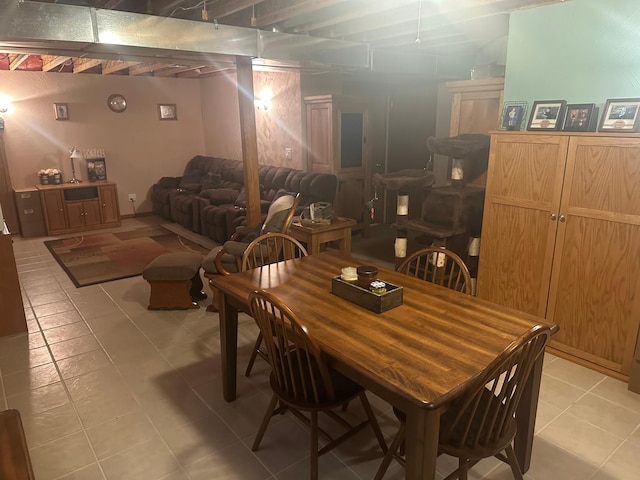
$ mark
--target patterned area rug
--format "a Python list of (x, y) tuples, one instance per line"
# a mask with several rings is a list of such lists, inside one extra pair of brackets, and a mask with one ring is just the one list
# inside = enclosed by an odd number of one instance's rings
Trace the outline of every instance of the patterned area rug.
[(77, 287), (91, 285), (139, 275), (147, 264), (161, 254), (172, 252), (193, 252), (205, 255), (210, 250), (195, 242), (168, 230), (159, 225), (133, 229), (128, 231), (112, 233), (97, 233), (47, 241), (43, 242)]

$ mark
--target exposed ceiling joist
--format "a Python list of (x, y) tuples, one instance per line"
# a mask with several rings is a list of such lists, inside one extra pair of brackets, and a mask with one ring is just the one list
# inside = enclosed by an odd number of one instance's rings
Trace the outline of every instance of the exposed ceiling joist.
[(16, 55), (11, 61), (9, 66), (10, 70), (15, 70), (27, 60), (30, 56), (29, 54), (22, 54), (20, 55)]

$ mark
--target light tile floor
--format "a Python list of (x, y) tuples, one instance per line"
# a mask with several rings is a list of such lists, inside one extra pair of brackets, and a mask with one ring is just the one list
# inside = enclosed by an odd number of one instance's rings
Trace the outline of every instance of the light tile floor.
[[(15, 239), (14, 246), (30, 333), (0, 339), (0, 409), (18, 408), (21, 412), (37, 480), (139, 480), (263, 479), (296, 480), (308, 478), (308, 434), (289, 414), (273, 419), (259, 452), (251, 452), (250, 446), (269, 398), (268, 367), (259, 360), (251, 378), (238, 377), (238, 400), (225, 404), (220, 391), (218, 316), (203, 309), (187, 311), (147, 311), (148, 286), (141, 276), (77, 289), (43, 246), (43, 239)], [(627, 391), (626, 384), (547, 354), (545, 364), (532, 465), (526, 476), (527, 480), (634, 480), (640, 478), (640, 396)], [(321, 479), (371, 479), (382, 457), (370, 431), (364, 431), (345, 445), (320, 459)], [(242, 315), (239, 332), (239, 370), (245, 367), (257, 330), (251, 318)], [(494, 459), (481, 461), (471, 472), (470, 479), (512, 479), (509, 468)], [(394, 436), (396, 425), (389, 404), (370, 395), (386, 437)], [(438, 470), (445, 474), (453, 469), (454, 459), (440, 456)], [(394, 463), (384, 479), (403, 479), (403, 469)], [(123, 229), (135, 227), (149, 219), (123, 221)], [(347, 415), (363, 418), (356, 402), (350, 408)]]

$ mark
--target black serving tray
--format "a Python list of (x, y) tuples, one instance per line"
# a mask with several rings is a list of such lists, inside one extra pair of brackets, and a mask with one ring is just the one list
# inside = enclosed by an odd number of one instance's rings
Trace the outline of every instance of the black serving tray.
[(381, 313), (403, 304), (403, 290), (401, 286), (391, 284), (385, 281), (387, 291), (381, 294), (374, 293), (368, 289), (363, 288), (354, 283), (343, 280), (340, 276), (332, 277), (331, 286), (331, 293), (376, 313)]

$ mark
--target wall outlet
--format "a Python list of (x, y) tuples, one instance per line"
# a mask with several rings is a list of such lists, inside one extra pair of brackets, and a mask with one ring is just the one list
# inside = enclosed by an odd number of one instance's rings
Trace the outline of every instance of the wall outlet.
[(289, 160), (292, 159), (292, 148), (288, 147), (287, 147), (284, 149), (285, 153), (285, 159)]
[(138, 199), (137, 198), (135, 193), (132, 193), (128, 194), (128, 199), (130, 202), (134, 202)]

